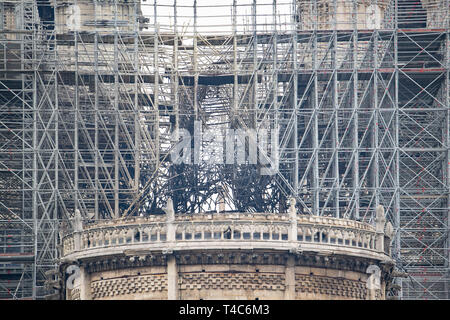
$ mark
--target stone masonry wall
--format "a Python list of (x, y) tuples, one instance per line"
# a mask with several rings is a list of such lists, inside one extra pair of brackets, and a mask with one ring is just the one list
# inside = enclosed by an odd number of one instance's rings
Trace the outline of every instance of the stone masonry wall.
[[(184, 300), (233, 299), (253, 300), (258, 299), (285, 299), (287, 287), (286, 276), (287, 267), (282, 265), (243, 265), (233, 264), (197, 265), (178, 265), (177, 272), (178, 299)], [(136, 299), (168, 299), (168, 277), (165, 266), (147, 266), (147, 267), (123, 269), (109, 271), (95, 272), (90, 275), (89, 294), (93, 300)], [(300, 266), (296, 266), (294, 270), (295, 276), (295, 299), (335, 299), (344, 300), (348, 299), (365, 300), (370, 298), (366, 283), (369, 275), (359, 272)], [(80, 299), (79, 289), (74, 289), (67, 299)], [(376, 291), (376, 299), (385, 299), (381, 289)]]

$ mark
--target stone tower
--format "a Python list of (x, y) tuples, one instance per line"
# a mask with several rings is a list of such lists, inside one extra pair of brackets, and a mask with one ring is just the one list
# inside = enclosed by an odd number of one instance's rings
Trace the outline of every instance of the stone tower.
[(169, 201), (165, 216), (139, 217), (88, 224), (64, 236), (62, 248), (62, 271), (73, 265), (79, 266), (79, 273), (66, 281), (65, 294), (66, 299), (88, 299), (97, 300), (120, 299), (348, 299), (385, 299), (385, 290), (390, 281), (394, 264), (389, 254), (389, 246), (392, 236), (390, 229), (385, 232), (386, 221), (383, 208), (378, 208), (375, 226), (359, 222), (334, 218), (297, 215), (294, 200), (287, 214), (252, 213), (225, 213), (194, 215), (175, 215)]

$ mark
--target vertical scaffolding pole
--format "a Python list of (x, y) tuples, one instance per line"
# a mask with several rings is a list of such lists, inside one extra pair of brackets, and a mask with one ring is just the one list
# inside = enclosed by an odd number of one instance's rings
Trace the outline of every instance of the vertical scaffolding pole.
[(179, 126), (179, 96), (178, 92), (179, 88), (179, 81), (178, 58), (178, 35), (177, 12), (177, 0), (174, 0), (173, 10), (174, 10), (174, 37), (173, 60), (173, 72), (172, 70), (173, 76), (173, 106), (175, 122), (174, 128), (176, 133), (178, 132)]
[(137, 0), (135, 0), (133, 7), (133, 40), (134, 44), (133, 48), (134, 62), (133, 70), (134, 74), (134, 99), (133, 103), (134, 107), (134, 134), (135, 132), (134, 141), (134, 190), (133, 190), (136, 195), (139, 191), (140, 172), (140, 166), (142, 154), (141, 149), (141, 109), (138, 98), (141, 92), (139, 87), (140, 81), (140, 69), (141, 67), (139, 61), (139, 25), (138, 8), (138, 4)]
[[(32, 299), (35, 300), (37, 296), (37, 267), (39, 263), (37, 251), (38, 252), (39, 213), (38, 206), (38, 156), (37, 154), (38, 150), (37, 145), (38, 141), (37, 130), (38, 115), (37, 106), (37, 95), (33, 93), (33, 101), (32, 99), (33, 107), (33, 131), (32, 138), (33, 150), (32, 180), (32, 212), (33, 234), (33, 242), (34, 262), (32, 266)], [(36, 81), (37, 73), (33, 61), (33, 92), (37, 93), (37, 85)], [(33, 40), (33, 52), (36, 52), (36, 44)], [(34, 37), (37, 37), (37, 30), (33, 30)], [(23, 57), (21, 61), (26, 61)]]
[(232, 9), (232, 25), (233, 47), (233, 100), (231, 114), (230, 119), (231, 127), (235, 126), (235, 121), (236, 113), (238, 109), (239, 102), (238, 71), (238, 60), (237, 53), (238, 55), (237, 38), (237, 0), (233, 0)]
[(258, 106), (258, 71), (259, 67), (258, 54), (258, 46), (257, 13), (257, 5), (256, 0), (253, 0), (252, 7), (252, 14), (253, 36), (253, 75), (252, 98), (253, 102), (251, 107), (253, 107), (249, 109), (250, 114), (254, 114), (254, 120), (251, 125), (256, 128), (256, 120), (257, 116), (255, 116), (259, 113)]
[(115, 117), (114, 132), (114, 216), (116, 219), (120, 217), (119, 206), (119, 147), (119, 119), (120, 115), (119, 104), (119, 58), (118, 47), (119, 45), (118, 40), (119, 34), (117, 22), (118, 22), (117, 11), (117, 1), (114, 1), (114, 60), (113, 64), (114, 72), (114, 113)]
[(333, 184), (335, 189), (334, 210), (334, 216), (338, 218), (340, 217), (340, 203), (339, 199), (340, 197), (339, 188), (340, 184), (339, 169), (339, 103), (338, 80), (337, 76), (338, 60), (338, 43), (337, 39), (338, 35), (337, 30), (337, 0), (333, 0), (333, 13), (334, 11), (333, 20), (333, 45), (332, 58), (333, 68), (334, 68), (332, 77), (333, 91), (333, 103), (334, 125), (334, 129), (332, 133), (333, 155), (334, 153), (333, 162), (334, 160), (333, 172), (334, 180)]
[[(279, 120), (280, 114), (279, 114), (278, 91), (278, 43), (277, 18), (276, 14), (277, 10), (277, 1), (273, 0), (272, 9), (273, 29), (274, 27), (272, 38), (272, 47), (273, 45), (272, 53), (273, 57), (272, 66), (273, 70), (272, 71), (272, 95), (273, 93), (272, 101), (274, 113), (274, 130), (279, 130), (280, 126)], [(255, 123), (255, 129), (258, 124)], [(277, 140), (277, 145), (279, 142)], [(257, 121), (255, 118), (255, 122)]]
[(374, 133), (374, 137), (372, 147), (374, 150), (375, 154), (373, 158), (373, 182), (373, 190), (375, 194), (375, 204), (374, 209), (378, 206), (380, 201), (379, 196), (379, 186), (380, 188), (379, 179), (380, 172), (379, 163), (379, 146), (380, 148), (379, 139), (379, 132), (378, 127), (379, 119), (380, 109), (378, 97), (378, 79), (379, 75), (378, 70), (378, 42), (379, 34), (377, 29), (375, 29), (373, 35), (373, 64), (374, 68), (373, 75), (373, 104), (372, 108), (374, 108), (373, 114), (374, 116), (373, 121)]
[(194, 87), (193, 93), (194, 95), (193, 100), (194, 116), (196, 122), (198, 119), (198, 81), (199, 77), (198, 64), (198, 55), (197, 36), (198, 38), (197, 29), (197, 0), (194, 0), (194, 27), (193, 48), (193, 58), (194, 80)]
[[(100, 218), (99, 211), (99, 189), (101, 186), (99, 183), (99, 160), (100, 156), (99, 143), (99, 94), (95, 94), (94, 97), (94, 149), (94, 185), (95, 189), (94, 200), (94, 217), (96, 221)], [(96, 93), (99, 92), (99, 64), (98, 66), (99, 56), (98, 34), (97, 27), (97, 14), (95, 14), (94, 20), (95, 22), (96, 30), (94, 34), (94, 89)], [(94, 11), (97, 12), (98, 5), (98, 1), (94, 0)]]
[(153, 59), (154, 59), (153, 65), (154, 69), (154, 86), (153, 91), (154, 95), (153, 100), (153, 108), (154, 108), (156, 132), (155, 143), (156, 151), (155, 149), (156, 160), (155, 167), (158, 168), (160, 163), (160, 156), (159, 123), (160, 119), (159, 108), (159, 26), (157, 22), (157, 0), (155, 0), (154, 5), (154, 35), (153, 39), (154, 45), (154, 55)]
[[(78, 138), (79, 110), (79, 51), (78, 44), (79, 32), (76, 28), (74, 31), (74, 45), (75, 73), (74, 71), (75, 78), (75, 82), (74, 111), (74, 167), (74, 213), (79, 207), (79, 187), (78, 183), (79, 179), (79, 142)], [(75, 0), (74, 5), (78, 7), (78, 0)]]
[(313, 43), (313, 58), (312, 56), (313, 70), (313, 107), (312, 118), (313, 116), (312, 139), (312, 151), (311, 158), (313, 162), (312, 175), (312, 180), (311, 184), (312, 188), (312, 211), (314, 215), (318, 215), (320, 210), (319, 187), (319, 165), (318, 142), (318, 134), (319, 126), (318, 121), (319, 107), (318, 94), (319, 90), (318, 75), (318, 68), (319, 68), (317, 55), (315, 54), (318, 50), (318, 39), (319, 17), (317, 2), (314, 2), (314, 20)]
[[(447, 269), (447, 273), (444, 279), (445, 283), (444, 288), (446, 292), (446, 298), (450, 300), (450, 9), (448, 9), (446, 16), (446, 24), (444, 21), (444, 26), (446, 25), (447, 30), (446, 31), (445, 46), (446, 50), (446, 78), (444, 82), (445, 87), (446, 103), (447, 110), (446, 115), (447, 124), (446, 127), (446, 139), (447, 157), (446, 161), (447, 165), (447, 169), (446, 173), (447, 177), (446, 181), (447, 181), (446, 187), (447, 189), (447, 210), (446, 221), (447, 237), (446, 246), (444, 249), (447, 254), (447, 259), (445, 264)], [(450, 0), (446, 0), (446, 8), (450, 8)]]
[(295, 192), (294, 196), (297, 198), (299, 197), (299, 160), (298, 137), (298, 95), (298, 76), (299, 72), (298, 67), (298, 58), (297, 54), (298, 46), (298, 30), (296, 22), (297, 8), (297, 1), (293, 1), (292, 4), (291, 25), (292, 31), (292, 52), (293, 74), (293, 96), (292, 101), (294, 117), (293, 130), (293, 141), (292, 145), (294, 154), (293, 183), (293, 185)]
[[(398, 88), (398, 17), (398, 0), (394, 0), (394, 47), (394, 62), (394, 109), (396, 122), (395, 131), (395, 156), (396, 160), (395, 195), (396, 200), (395, 202), (396, 206), (394, 209), (394, 228), (397, 230), (394, 241), (395, 250), (393, 250), (393, 254), (397, 261), (401, 263), (401, 253), (400, 249), (402, 233), (400, 218), (401, 213), (398, 206), (400, 199), (400, 194), (399, 196), (400, 189), (399, 170), (400, 172), (399, 145), (399, 127), (398, 129), (399, 121)], [(402, 297), (403, 291), (400, 291), (400, 298)], [(401, 265), (397, 265), (397, 267), (402, 267)]]
[[(353, 110), (353, 129), (352, 136), (353, 142), (352, 146), (353, 150), (354, 165), (353, 170), (353, 184), (354, 202), (353, 217), (359, 220), (359, 194), (360, 190), (359, 175), (359, 152), (358, 125), (359, 127), (358, 118), (359, 105), (358, 98), (358, 87), (359, 83), (358, 70), (358, 16), (357, 12), (358, 8), (356, 1), (353, 1), (352, 15), (353, 21), (352, 49), (353, 83), (353, 96), (352, 100)], [(351, 218), (351, 207), (349, 213)]]

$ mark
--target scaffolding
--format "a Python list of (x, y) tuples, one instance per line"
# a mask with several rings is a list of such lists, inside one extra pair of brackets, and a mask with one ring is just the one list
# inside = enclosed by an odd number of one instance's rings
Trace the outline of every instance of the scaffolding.
[[(408, 278), (396, 280), (401, 290), (389, 293), (404, 299), (449, 299), (450, 272), (449, 268), (450, 108), (450, 87), (449, 0), (230, 0), (226, 1), (196, 0), (69, 0), (1, 0), (0, 6), (0, 299), (40, 299), (53, 292), (43, 284), (58, 264), (58, 244), (62, 234), (71, 228), (71, 221), (77, 209), (85, 220), (121, 218), (136, 215), (160, 214), (169, 196), (178, 214), (221, 211), (286, 212), (290, 196), (297, 198), (298, 213), (353, 219), (373, 223), (376, 205), (382, 204), (396, 231), (392, 250), (399, 270), (408, 272)], [(278, 148), (274, 153), (277, 164), (274, 174), (260, 174), (274, 163), (260, 156), (255, 164), (248, 155), (245, 163), (222, 161), (196, 161), (191, 153), (190, 163), (173, 163), (170, 155), (180, 138), (172, 133), (184, 130), (194, 137), (190, 145), (195, 148), (198, 129), (211, 134), (197, 145), (202, 159), (221, 155), (226, 134), (230, 130), (269, 132)]]

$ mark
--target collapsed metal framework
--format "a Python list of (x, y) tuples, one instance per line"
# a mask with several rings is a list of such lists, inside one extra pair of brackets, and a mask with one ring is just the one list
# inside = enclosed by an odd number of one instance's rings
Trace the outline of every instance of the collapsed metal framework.
[[(401, 298), (449, 299), (449, 275), (450, 97), (449, 0), (410, 1), (406, 0), (275, 0), (221, 1), (216, 4), (201, 0), (104, 1), (98, 0), (9, 0), (0, 3), (0, 298), (41, 298), (50, 291), (43, 287), (47, 272), (57, 265), (59, 239), (77, 208), (85, 219), (104, 219), (159, 213), (169, 195), (178, 213), (225, 210), (282, 212), (290, 195), (296, 197), (299, 213), (348, 218), (371, 222), (377, 205), (382, 204), (397, 233), (393, 251), (400, 270), (409, 272), (409, 278), (399, 280)], [(194, 134), (195, 120), (219, 137), (228, 129), (278, 130), (278, 168), (274, 175), (260, 175), (269, 162), (253, 164), (219, 163), (173, 164), (170, 153), (176, 143), (170, 133), (179, 128)], [(215, 148), (204, 149), (202, 156), (221, 151), (223, 141), (211, 139)]]

